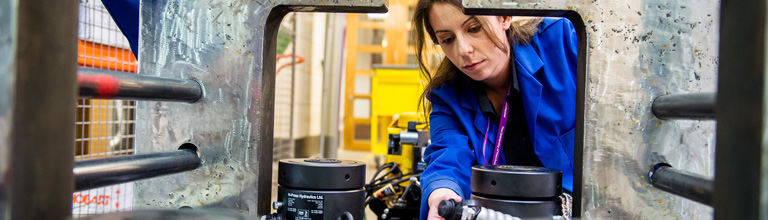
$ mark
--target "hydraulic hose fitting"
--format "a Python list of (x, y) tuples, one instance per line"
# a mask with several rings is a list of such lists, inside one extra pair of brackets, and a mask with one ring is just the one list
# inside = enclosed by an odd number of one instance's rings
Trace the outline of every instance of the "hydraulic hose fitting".
[(438, 214), (446, 220), (521, 220), (519, 218), (506, 214), (490, 209), (481, 207), (477, 201), (473, 200), (466, 200), (459, 202), (451, 199), (441, 201), (438, 207)]

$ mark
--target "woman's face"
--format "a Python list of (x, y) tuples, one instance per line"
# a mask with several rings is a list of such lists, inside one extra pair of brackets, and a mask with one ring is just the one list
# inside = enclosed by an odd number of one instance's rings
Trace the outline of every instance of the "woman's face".
[[(450, 61), (465, 74), (476, 81), (486, 82), (497, 79), (501, 75), (508, 72), (509, 60), (509, 53), (498, 48), (487, 36), (483, 31), (481, 23), (471, 16), (464, 15), (460, 8), (451, 4), (443, 2), (435, 2), (429, 12), (429, 21), (436, 35), (438, 43)], [(485, 16), (491, 33), (497, 37), (508, 48), (510, 48), (506, 39), (505, 32), (509, 27), (511, 19), (509, 17), (491, 16)]]

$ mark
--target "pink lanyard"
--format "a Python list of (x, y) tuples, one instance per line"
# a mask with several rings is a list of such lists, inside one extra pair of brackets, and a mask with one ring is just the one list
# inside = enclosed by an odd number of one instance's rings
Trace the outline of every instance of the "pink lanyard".
[[(498, 163), (502, 142), (504, 137), (504, 133), (508, 119), (508, 104), (507, 100), (506, 100), (510, 93), (512, 83), (510, 79), (504, 99), (504, 105), (502, 110), (501, 119), (500, 119), (498, 132), (496, 144), (494, 148), (492, 161), (491, 165), (497, 165)], [(483, 145), (483, 157), (487, 165), (488, 163), (486, 156), (486, 144), (488, 139), (488, 135), (490, 126), (490, 120), (488, 120), (487, 128), (485, 134)], [(514, 75), (510, 77), (515, 77)]]

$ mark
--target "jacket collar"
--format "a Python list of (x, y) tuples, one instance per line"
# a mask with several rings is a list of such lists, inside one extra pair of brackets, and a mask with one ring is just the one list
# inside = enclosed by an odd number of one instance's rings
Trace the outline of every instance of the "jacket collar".
[(521, 88), (524, 109), (530, 137), (536, 137), (536, 122), (538, 114), (539, 105), (541, 98), (542, 88), (542, 84), (535, 78), (537, 73), (540, 72), (544, 65), (543, 61), (537, 52), (538, 48), (534, 48), (535, 43), (539, 41), (535, 34), (532, 40), (533, 44), (519, 45), (515, 46), (516, 64), (518, 68), (518, 78)]
[[(518, 69), (518, 74), (532, 76), (538, 72), (538, 70), (542, 68), (544, 64), (532, 44), (527, 44), (523, 45), (514, 45), (515, 61)], [(519, 75), (518, 78), (522, 78)]]

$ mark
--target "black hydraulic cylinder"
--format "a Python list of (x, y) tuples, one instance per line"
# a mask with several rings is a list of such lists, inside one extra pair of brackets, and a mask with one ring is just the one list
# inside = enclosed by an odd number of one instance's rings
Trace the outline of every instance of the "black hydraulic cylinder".
[(661, 163), (655, 165), (649, 175), (651, 184), (658, 189), (707, 205), (712, 206), (712, 195), (714, 187), (714, 180), (688, 172), (675, 169), (667, 164)]
[(173, 174), (195, 169), (200, 166), (201, 161), (196, 151), (191, 149), (181, 149), (176, 151), (143, 154), (137, 155), (80, 161), (76, 162), (73, 171), (75, 178), (75, 191), (81, 191), (116, 184), (124, 183), (169, 174)]
[(716, 93), (712, 92), (708, 92), (706, 93), (697, 93), (679, 94), (667, 95), (658, 97), (653, 101), (652, 110), (655, 116), (661, 119), (691, 119), (695, 120), (706, 119), (715, 119), (714, 107), (716, 102)]
[(164, 101), (197, 102), (203, 95), (202, 87), (197, 81), (189, 79), (175, 79), (113, 71), (88, 68), (79, 68), (77, 78), (80, 98), (114, 99)]

